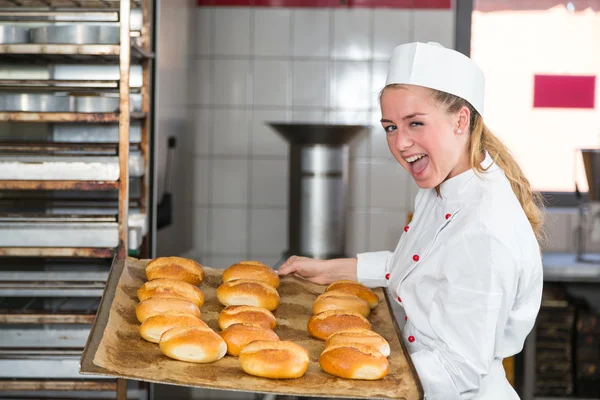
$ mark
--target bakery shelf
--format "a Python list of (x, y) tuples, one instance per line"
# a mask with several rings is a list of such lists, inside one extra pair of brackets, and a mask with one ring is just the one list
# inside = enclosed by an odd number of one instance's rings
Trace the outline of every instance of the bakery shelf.
[(0, 180), (0, 190), (58, 190), (63, 191), (67, 190), (100, 191), (118, 190), (118, 181), (81, 181), (65, 180), (52, 181), (30, 180)]
[(67, 314), (63, 313), (49, 314), (43, 313), (41, 314), (27, 313), (21, 314), (0, 314), (0, 324), (92, 324), (95, 319), (95, 315), (91, 314)]
[[(23, 112), (0, 112), (0, 122), (38, 122), (42, 123), (53, 122), (64, 122), (62, 123), (73, 122), (100, 123), (115, 123), (119, 122), (119, 113), (83, 113), (65, 112), (53, 113)], [(132, 112), (130, 115), (130, 119), (135, 120), (141, 120), (145, 118), (146, 114), (142, 112)]]
[[(0, 79), (0, 91), (5, 92), (53, 92), (86, 93), (118, 93), (119, 89), (119, 80), (28, 80)], [(140, 88), (131, 88), (129, 93), (140, 93)]]
[(115, 248), (70, 248), (62, 247), (58, 248), (36, 247), (6, 247), (4, 248), (0, 248), (0, 257), (27, 257), (68, 258), (72, 257), (89, 258), (111, 258), (114, 256)]
[[(20, 7), (37, 8), (60, 9), (105, 9), (114, 9), (118, 10), (121, 0), (0, 0), (0, 8), (15, 8)], [(131, 0), (131, 4), (132, 8), (139, 7), (141, 3), (141, 0)]]
[(0, 391), (33, 391), (37, 390), (60, 391), (71, 391), (75, 390), (84, 391), (116, 391), (116, 382), (108, 381), (87, 381), (75, 380), (71, 381), (59, 380), (44, 380), (40, 381), (34, 380), (0, 380)]
[[(6, 62), (24, 62), (36, 64), (61, 63), (69, 64), (76, 63), (112, 64), (119, 63), (120, 45), (100, 44), (75, 45), (71, 44), (0, 44), (0, 53)], [(137, 45), (133, 44), (131, 48), (131, 59), (132, 63), (137, 63), (146, 58), (154, 58), (154, 53), (147, 52)]]

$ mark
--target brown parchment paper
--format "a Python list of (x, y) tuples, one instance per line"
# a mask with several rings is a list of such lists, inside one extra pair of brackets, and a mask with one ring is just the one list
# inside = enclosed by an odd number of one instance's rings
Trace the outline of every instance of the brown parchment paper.
[[(372, 312), (369, 318), (374, 330), (390, 342), (391, 354), (389, 358), (390, 372), (384, 379), (377, 381), (344, 380), (327, 374), (319, 368), (319, 357), (324, 347), (324, 342), (311, 337), (307, 334), (306, 327), (314, 300), (326, 288), (294, 277), (282, 277), (279, 289), (282, 304), (274, 313), (278, 324), (275, 331), (282, 340), (291, 340), (306, 348), (310, 355), (309, 369), (302, 378), (290, 380), (273, 380), (251, 376), (243, 373), (237, 358), (229, 356), (211, 364), (192, 364), (169, 359), (160, 352), (158, 345), (145, 341), (139, 336), (138, 329), (140, 325), (135, 316), (135, 307), (138, 303), (137, 290), (145, 281), (145, 267), (148, 261), (128, 258), (118, 283), (103, 336), (93, 360), (95, 365), (126, 378), (171, 384), (209, 388), (294, 395), (352, 398), (387, 398), (413, 400), (422, 398), (413, 372), (401, 346), (382, 289), (375, 290), (382, 301)], [(201, 308), (201, 319), (217, 332), (221, 331), (217, 323), (218, 314), (223, 308), (216, 298), (216, 289), (221, 282), (221, 270), (205, 267), (206, 279), (200, 287), (205, 295), (205, 303)]]

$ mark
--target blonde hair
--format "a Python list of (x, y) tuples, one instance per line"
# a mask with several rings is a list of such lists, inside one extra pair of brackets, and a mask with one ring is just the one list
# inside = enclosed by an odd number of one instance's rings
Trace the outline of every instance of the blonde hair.
[[(543, 198), (540, 194), (533, 191), (528, 180), (507, 147), (495, 136), (485, 124), (482, 117), (469, 102), (457, 96), (444, 92), (432, 89), (426, 89), (431, 92), (434, 99), (449, 113), (456, 113), (464, 106), (470, 110), (470, 116), (469, 157), (472, 168), (478, 173), (482, 173), (486, 171), (481, 165), (481, 157), (486, 151), (503, 171), (510, 183), (513, 191), (522, 207), (540, 245), (545, 242), (545, 235), (543, 230), (544, 214)], [(388, 85), (388, 87), (404, 87), (401, 85)]]

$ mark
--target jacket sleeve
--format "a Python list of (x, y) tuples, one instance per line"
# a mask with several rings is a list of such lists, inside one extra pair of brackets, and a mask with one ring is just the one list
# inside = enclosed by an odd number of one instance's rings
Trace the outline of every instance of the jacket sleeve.
[(368, 287), (387, 287), (389, 280), (386, 279), (386, 275), (389, 273), (393, 255), (393, 253), (388, 251), (376, 252), (362, 253), (357, 255), (357, 280)]
[(497, 338), (502, 338), (506, 325), (508, 313), (514, 303), (521, 267), (517, 261), (519, 249), (511, 248), (486, 231), (470, 231), (448, 240), (443, 249), (444, 255), (439, 276), (445, 277), (434, 295), (428, 321), (434, 334), (432, 338), (421, 338), (422, 348), (411, 355), (428, 399), (435, 400), (469, 399), (476, 395), (481, 385), (481, 380), (489, 371), (495, 357)]

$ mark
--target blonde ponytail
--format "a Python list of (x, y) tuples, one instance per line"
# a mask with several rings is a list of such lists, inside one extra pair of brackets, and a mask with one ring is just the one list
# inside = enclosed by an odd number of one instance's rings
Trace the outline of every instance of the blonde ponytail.
[(543, 244), (545, 237), (542, 227), (544, 219), (542, 195), (533, 191), (529, 182), (508, 149), (485, 125), (482, 118), (467, 101), (456, 96), (436, 90), (430, 89), (433, 93), (434, 98), (451, 113), (457, 112), (464, 106), (468, 107), (471, 113), (470, 124), (470, 163), (477, 172), (482, 173), (485, 171), (481, 166), (481, 157), (486, 151), (498, 166), (502, 169), (507, 178), (531, 225), (539, 244)]

